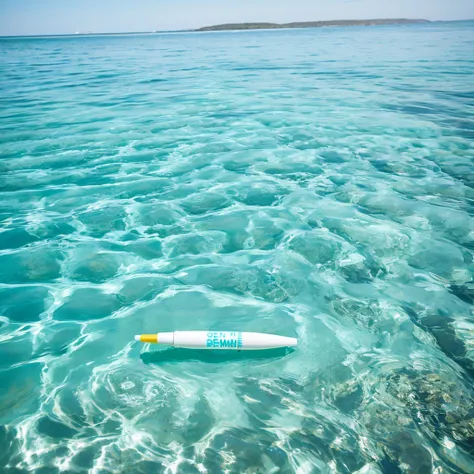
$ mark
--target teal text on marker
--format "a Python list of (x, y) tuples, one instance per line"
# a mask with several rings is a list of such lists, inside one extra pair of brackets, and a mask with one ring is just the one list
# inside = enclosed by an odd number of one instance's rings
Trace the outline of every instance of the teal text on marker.
[(206, 346), (209, 348), (242, 348), (242, 332), (208, 332), (207, 337)]

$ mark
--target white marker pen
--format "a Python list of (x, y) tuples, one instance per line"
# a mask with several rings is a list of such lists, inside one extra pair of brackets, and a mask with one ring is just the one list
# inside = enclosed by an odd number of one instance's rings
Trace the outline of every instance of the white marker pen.
[(148, 334), (136, 335), (134, 340), (146, 343), (151, 343), (169, 345), (179, 348), (200, 349), (220, 349), (243, 350), (257, 350), (272, 349), (286, 347), (296, 347), (298, 342), (296, 338), (282, 336), (262, 333), (229, 331), (177, 331), (173, 332), (166, 332), (154, 334)]

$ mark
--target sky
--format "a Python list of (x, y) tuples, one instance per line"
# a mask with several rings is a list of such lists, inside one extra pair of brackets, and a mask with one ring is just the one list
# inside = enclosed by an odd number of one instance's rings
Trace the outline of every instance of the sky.
[(63, 34), (94, 32), (120, 32), (186, 29), (231, 22), (282, 22), (345, 19), (392, 18), (422, 18), (432, 20), (451, 20), (474, 19), (474, 0), (0, 0), (0, 36), (10, 35)]

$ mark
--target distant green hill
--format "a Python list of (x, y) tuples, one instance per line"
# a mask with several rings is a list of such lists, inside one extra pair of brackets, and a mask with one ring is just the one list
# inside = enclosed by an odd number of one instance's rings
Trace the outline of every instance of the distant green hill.
[(268, 29), (293, 28), (312, 28), (332, 26), (367, 26), (380, 25), (401, 24), (424, 23), (428, 22), (428, 20), (420, 19), (369, 19), (367, 20), (339, 20), (325, 21), (303, 22), (295, 22), (282, 24), (261, 22), (257, 23), (233, 23), (210, 26), (200, 28), (194, 31), (214, 31), (237, 30)]

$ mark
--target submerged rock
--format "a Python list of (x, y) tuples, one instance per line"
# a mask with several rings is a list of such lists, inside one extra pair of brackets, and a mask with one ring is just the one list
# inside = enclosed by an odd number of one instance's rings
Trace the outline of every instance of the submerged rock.
[(105, 293), (98, 289), (92, 288), (80, 288), (72, 293), (70, 297), (55, 311), (54, 316), (56, 320), (73, 320), (86, 321), (92, 319), (98, 319), (106, 317), (112, 314), (122, 306), (116, 294)]
[(37, 321), (40, 319), (40, 315), (45, 311), (47, 299), (49, 294), (47, 288), (40, 286), (28, 286), (26, 287), (0, 288), (0, 313), (12, 320), (21, 323)]
[(470, 282), (463, 285), (451, 285), (449, 288), (450, 292), (466, 303), (474, 305), (474, 282)]
[(120, 266), (120, 259), (115, 254), (111, 253), (98, 252), (96, 253), (92, 253), (79, 260), (77, 265), (73, 270), (71, 276), (73, 279), (81, 281), (88, 281), (94, 283), (102, 283), (115, 276)]
[(56, 280), (61, 276), (61, 262), (63, 258), (62, 254), (55, 250), (46, 248), (42, 249), (37, 249), (21, 250), (17, 252), (3, 255), (0, 256), (0, 283), (14, 284), (16, 283), (49, 282)]
[(303, 256), (307, 261), (314, 265), (323, 265), (332, 263), (336, 259), (342, 248), (342, 244), (332, 236), (329, 232), (319, 231), (312, 231), (297, 236), (290, 241), (288, 247), (292, 250)]
[(131, 304), (138, 300), (147, 301), (153, 298), (168, 287), (170, 283), (168, 279), (158, 276), (138, 276), (138, 277), (125, 280), (121, 289), (117, 295), (119, 301), (125, 304)]
[(226, 196), (212, 192), (202, 192), (194, 194), (182, 201), (181, 206), (188, 213), (194, 215), (198, 215), (219, 210), (229, 206), (230, 202)]
[(386, 391), (406, 407), (415, 423), (419, 424), (432, 433), (436, 438), (440, 439), (444, 436), (456, 440), (457, 444), (469, 453), (474, 456), (474, 395), (471, 389), (467, 389), (461, 382), (454, 379), (447, 378), (445, 374), (440, 375), (435, 372), (421, 371), (416, 371), (412, 369), (403, 369), (392, 373), (386, 380)]
[(5, 473), (12, 469), (15, 464), (19, 461), (21, 449), (17, 431), (13, 426), (8, 426), (0, 425), (0, 445), (2, 448), (0, 451), (0, 471)]
[[(455, 318), (449, 313), (443, 310), (437, 312), (433, 312), (424, 310), (418, 312), (407, 306), (403, 308), (415, 324), (431, 334), (436, 340), (441, 350), (449, 357), (458, 363), (469, 375), (474, 376), (474, 361), (468, 355), (468, 348), (465, 342), (455, 330), (454, 326), (457, 322)], [(469, 345), (469, 341), (466, 343)]]
[(78, 218), (85, 226), (85, 232), (90, 236), (98, 238), (102, 237), (108, 233), (114, 231), (122, 231), (126, 228), (125, 223), (126, 213), (122, 207), (107, 206), (99, 209), (90, 210), (78, 216)]
[[(317, 414), (314, 414), (305, 418), (301, 428), (291, 432), (287, 441), (288, 450), (293, 454), (293, 459), (297, 458), (300, 463), (306, 461), (317, 471), (327, 469), (327, 466), (332, 466), (336, 472), (349, 474), (357, 471), (372, 460), (366, 453), (362, 452), (359, 446), (360, 442), (358, 434), (348, 426), (337, 420)], [(296, 453), (301, 454), (296, 457)]]

